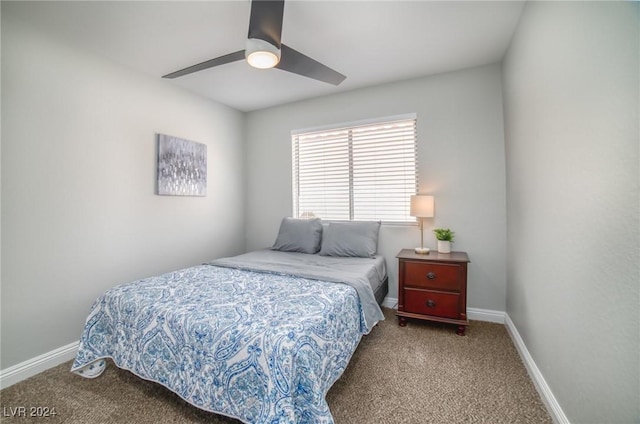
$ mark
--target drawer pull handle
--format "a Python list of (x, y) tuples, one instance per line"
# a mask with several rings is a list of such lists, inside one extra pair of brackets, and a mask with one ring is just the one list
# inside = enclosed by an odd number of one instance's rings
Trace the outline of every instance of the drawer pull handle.
[(436, 274), (432, 272), (429, 272), (426, 276), (427, 279), (432, 280), (436, 279)]
[(427, 307), (432, 308), (436, 306), (436, 302), (430, 299), (426, 301), (426, 305)]

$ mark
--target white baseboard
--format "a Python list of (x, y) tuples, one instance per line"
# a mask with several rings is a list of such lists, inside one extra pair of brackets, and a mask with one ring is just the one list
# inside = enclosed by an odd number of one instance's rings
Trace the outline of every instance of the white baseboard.
[(504, 324), (505, 320), (505, 312), (501, 311), (484, 309), (476, 308), (467, 308), (467, 315), (468, 319), (472, 320), (503, 324)]
[(396, 309), (397, 307), (398, 300), (397, 298), (385, 297), (384, 302), (383, 300), (382, 306), (385, 307), (392, 309)]
[(530, 354), (516, 327), (507, 314), (505, 314), (505, 325), (510, 336), (515, 345), (536, 388), (551, 417), (556, 424), (568, 424), (570, 423), (545, 380)]
[(49, 352), (0, 371), (0, 389), (3, 389), (58, 365), (72, 359), (76, 356), (78, 349), (78, 343), (77, 341)]

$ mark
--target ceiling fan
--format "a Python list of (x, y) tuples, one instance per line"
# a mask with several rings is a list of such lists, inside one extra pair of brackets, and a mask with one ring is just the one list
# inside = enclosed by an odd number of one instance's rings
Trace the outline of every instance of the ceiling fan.
[(175, 78), (217, 66), (245, 59), (253, 67), (264, 69), (275, 67), (282, 70), (338, 86), (347, 77), (315, 60), (281, 43), (284, 4), (284, 0), (252, 0), (248, 36), (244, 50), (241, 50), (194, 65), (163, 76), (163, 78)]

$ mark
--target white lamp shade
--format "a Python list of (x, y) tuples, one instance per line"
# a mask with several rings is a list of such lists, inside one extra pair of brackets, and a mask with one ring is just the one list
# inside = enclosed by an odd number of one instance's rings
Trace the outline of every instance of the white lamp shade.
[(434, 197), (429, 195), (412, 195), (410, 201), (410, 215), (415, 217), (426, 218), (430, 218), (434, 217)]

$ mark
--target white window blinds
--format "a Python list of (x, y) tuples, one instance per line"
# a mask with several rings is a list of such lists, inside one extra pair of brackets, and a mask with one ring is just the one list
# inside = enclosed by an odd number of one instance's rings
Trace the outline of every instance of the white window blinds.
[(416, 194), (417, 182), (416, 143), (416, 117), (404, 117), (339, 128), (292, 133), (294, 217), (316, 216), (328, 220), (380, 220), (384, 222), (416, 222), (409, 214), (410, 196)]

